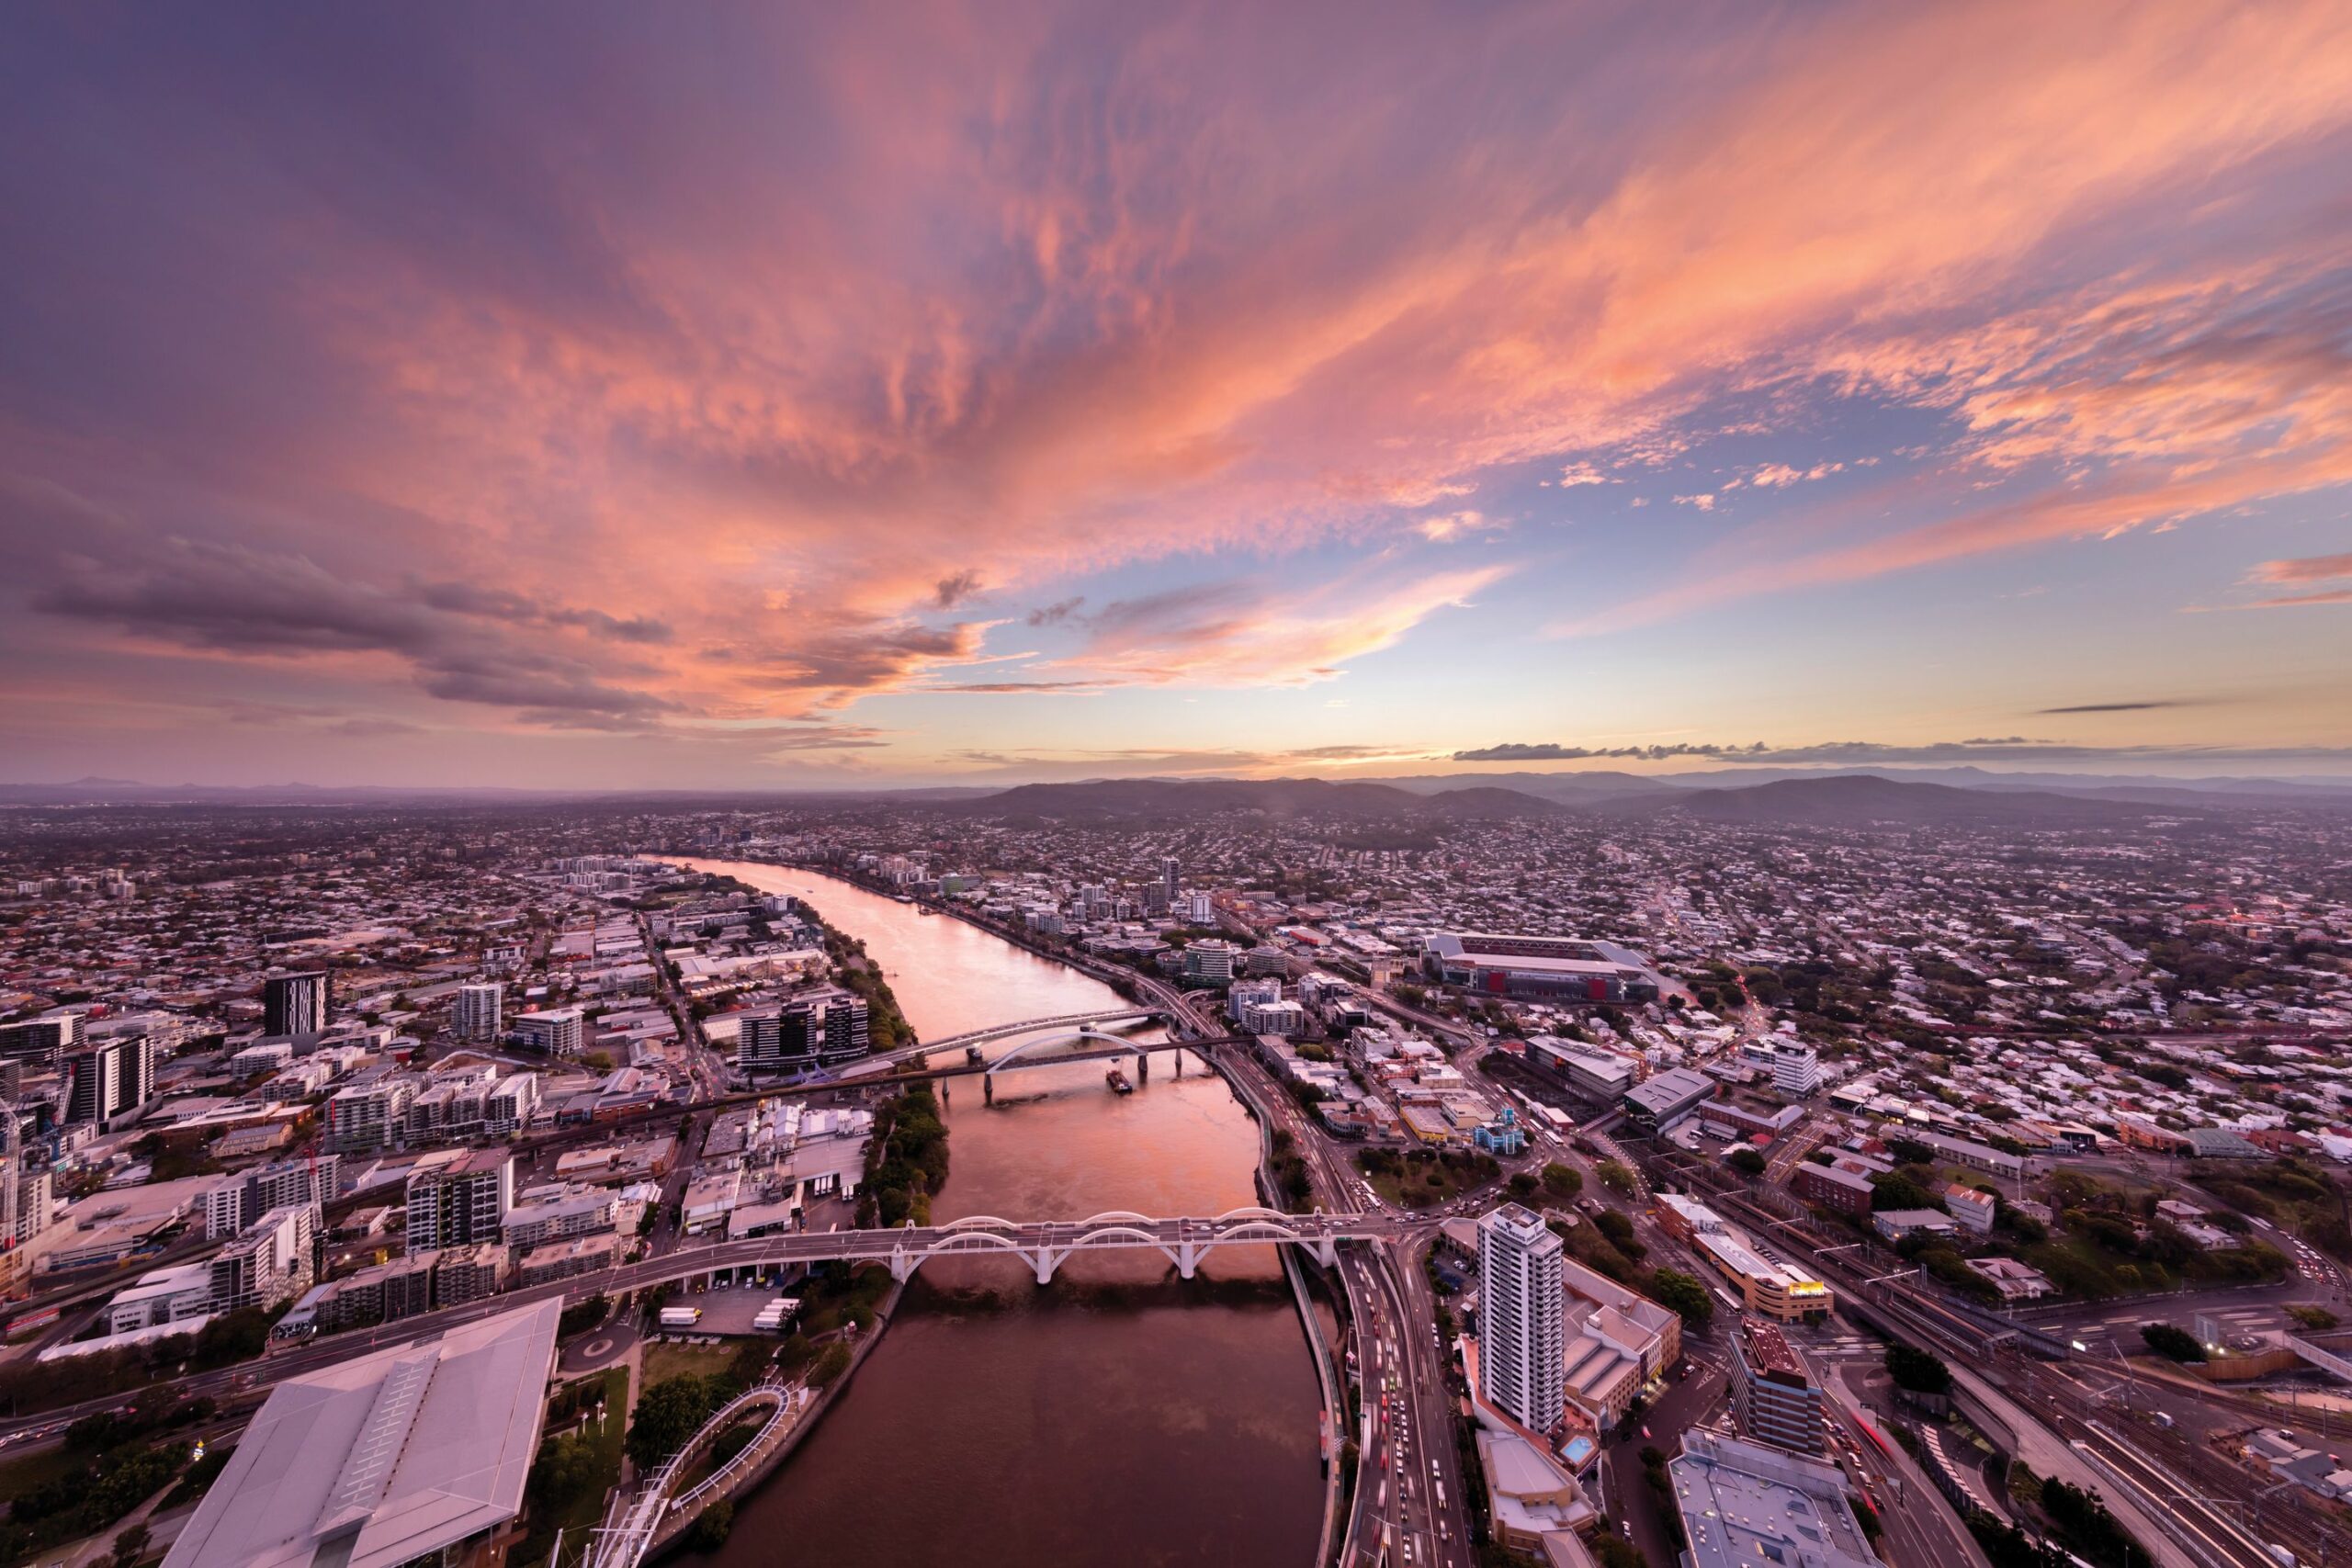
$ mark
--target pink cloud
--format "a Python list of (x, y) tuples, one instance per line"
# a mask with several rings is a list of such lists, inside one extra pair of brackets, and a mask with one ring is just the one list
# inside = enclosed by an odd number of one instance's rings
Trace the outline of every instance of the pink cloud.
[(1310, 602), (1245, 581), (1204, 583), (1109, 604), (1091, 618), (1088, 637), (1080, 649), (1056, 666), (1116, 684), (1295, 685), (1333, 678), (1352, 660), (1394, 646), (1419, 625), (1441, 610), (1463, 607), (1505, 575), (1505, 568), (1490, 568), (1439, 573), (1399, 585), (1329, 585)]
[[(428, 132), (372, 98), (321, 110), (259, 39), (222, 39), (172, 94), (123, 66), (120, 118), (34, 193), (60, 249), (22, 285), (62, 327), (0, 315), (0, 336), (74, 341), (49, 385), (9, 387), (0, 468), (62, 486), (111, 522), (0, 521), (37, 609), (90, 649), (196, 649), (224, 666), (317, 662), (457, 705), (659, 728), (688, 718), (801, 717), (951, 680), (987, 638), (974, 604), (1057, 601), (1071, 576), (1180, 557), (1455, 542), (1488, 519), (1458, 504), (1506, 466), (1540, 460), (1566, 487), (1683, 457), (1709, 405), (1734, 394), (1894, 401), (1942, 416), (1951, 434), (1892, 523), (1857, 509), (1728, 534), (1668, 590), (1613, 611), (1606, 624), (2175, 520), (2352, 481), (2352, 380), (2343, 356), (2345, 219), (2329, 179), (2352, 130), (2352, 22), (2339, 5), (2300, 4), (1726, 10), (1698, 44), (1679, 28), (1557, 12), (1478, 20), (1438, 13), (1368, 30), (1285, 11), (1058, 17), (1050, 10), (754, 21), (704, 56), (487, 38)], [(1295, 683), (1396, 643), (1496, 574), (1444, 573), (1188, 608), (1172, 625), (1120, 626), (1107, 605), (1055, 682)], [(170, 257), (169, 283), (247, 327), (181, 350), (99, 255)], [(316, 606), (266, 640), (221, 613), (276, 588)], [(431, 603), (425, 585), (496, 584), (514, 616)], [(1782, 488), (1839, 468), (1768, 464), (1745, 482)], [(173, 186), (145, 198), (104, 179), (147, 164)], [(67, 40), (53, 82), (105, 80)], [(184, 203), (181, 155), (218, 197)]]
[(2248, 575), (2247, 581), (2274, 584), (2296, 584), (2352, 578), (2352, 552), (2324, 556), (2266, 561), (2256, 567)]
[(2276, 596), (2251, 602), (2243, 607), (2259, 609), (2352, 604), (2352, 588), (2293, 595)]

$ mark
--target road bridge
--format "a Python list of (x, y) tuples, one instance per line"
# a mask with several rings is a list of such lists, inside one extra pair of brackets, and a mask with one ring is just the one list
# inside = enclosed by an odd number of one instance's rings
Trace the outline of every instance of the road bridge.
[(1117, 1022), (1142, 1023), (1161, 1021), (1164, 1010), (1155, 1006), (1141, 1005), (1034, 1019), (989, 1026), (861, 1059), (860, 1066), (876, 1061), (896, 1061), (943, 1050), (958, 1050), (1048, 1030), (1102, 1026)]
[(993, 1098), (995, 1074), (1001, 1069), (1013, 1070), (1136, 1057), (1140, 1077), (1148, 1079), (1148, 1058), (1153, 1053), (1192, 1051), (1204, 1055), (1222, 1046), (1253, 1043), (1251, 1036), (1227, 1035), (1175, 1042), (1139, 1042), (1111, 1034), (1091, 1033), (1046, 1040), (1047, 1044), (1091, 1041), (1085, 1049), (1061, 1051), (1048, 1056), (973, 1063), (961, 1062), (913, 1070), (852, 1072), (830, 1082), (813, 1082), (793, 1085), (792, 1089), (844, 1089), (865, 1085), (899, 1085), (983, 1075), (990, 1101)]
[[(1114, 1213), (1075, 1221), (1012, 1222), (982, 1215), (943, 1226), (793, 1233), (690, 1247), (569, 1279), (525, 1287), (380, 1325), (277, 1347), (264, 1359), (157, 1382), (186, 1396), (241, 1394), (389, 1346), (424, 1341), (463, 1324), (551, 1298), (571, 1303), (689, 1281), (707, 1281), (732, 1270), (758, 1271), (837, 1260), (883, 1263), (910, 1275), (934, 1256), (994, 1254), (1023, 1257), (1046, 1280), (1074, 1251), (1158, 1249), (1183, 1272), (1187, 1255), (1195, 1262), (1220, 1245), (1268, 1244), (1301, 1247), (1321, 1259), (1334, 1257), (1339, 1242), (1392, 1243), (1434, 1230), (1432, 1219), (1366, 1213), (1289, 1214), (1252, 1206), (1209, 1217), (1157, 1218)], [(0, 1438), (61, 1425), (121, 1403), (116, 1394), (37, 1414), (0, 1419)]]
[(1076, 1252), (1149, 1248), (1162, 1253), (1184, 1279), (1192, 1279), (1202, 1258), (1223, 1246), (1272, 1244), (1299, 1247), (1329, 1267), (1341, 1241), (1388, 1242), (1427, 1228), (1427, 1222), (1376, 1213), (1294, 1214), (1250, 1205), (1211, 1217), (1159, 1218), (1128, 1212), (1110, 1212), (1074, 1221), (1016, 1222), (985, 1214), (929, 1227), (798, 1233), (698, 1249), (683, 1267), (674, 1262), (688, 1254), (672, 1254), (656, 1280), (645, 1277), (646, 1264), (629, 1269), (629, 1289), (651, 1283), (710, 1278), (731, 1269), (841, 1261), (886, 1263), (901, 1281), (935, 1257), (1015, 1256), (1031, 1265), (1040, 1284), (1049, 1283), (1059, 1266)]

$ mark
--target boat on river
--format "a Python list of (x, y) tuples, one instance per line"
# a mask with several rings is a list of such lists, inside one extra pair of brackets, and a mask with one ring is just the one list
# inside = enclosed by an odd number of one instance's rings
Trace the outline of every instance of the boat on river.
[(1122, 1070), (1114, 1066), (1107, 1071), (1105, 1077), (1107, 1085), (1117, 1094), (1125, 1095), (1133, 1092), (1133, 1086)]

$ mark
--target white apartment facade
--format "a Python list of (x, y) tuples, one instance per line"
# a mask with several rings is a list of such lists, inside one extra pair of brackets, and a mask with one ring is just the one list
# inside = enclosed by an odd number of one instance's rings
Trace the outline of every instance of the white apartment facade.
[(1481, 1289), (1478, 1313), (1481, 1393), (1490, 1404), (1532, 1432), (1546, 1434), (1561, 1420), (1565, 1399), (1563, 1245), (1538, 1216), (1518, 1204), (1506, 1204), (1483, 1217), (1478, 1225)]

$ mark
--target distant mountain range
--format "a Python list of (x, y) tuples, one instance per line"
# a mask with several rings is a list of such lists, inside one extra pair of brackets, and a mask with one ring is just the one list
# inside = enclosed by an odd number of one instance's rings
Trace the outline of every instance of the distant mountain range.
[(1713, 789), (1665, 787), (1646, 779), (1634, 791), (1594, 790), (1564, 803), (1514, 788), (1476, 785), (1426, 793), (1371, 781), (1113, 780), (1021, 786), (949, 807), (974, 816), (1102, 821), (1185, 818), (1235, 812), (1361, 820), (1503, 818), (1593, 815), (1834, 827), (2125, 822), (2191, 808), (2204, 815), (2245, 807), (2244, 799), (2220, 795), (2191, 795), (2192, 806), (2111, 799), (2096, 795), (1964, 788), (1850, 774)]
[[(2183, 809), (2177, 807), (2044, 792), (1961, 788), (1944, 784), (1900, 782), (1867, 775), (1785, 780), (1742, 787), (1647, 794), (1596, 804), (1596, 812), (1657, 817), (1679, 817), (1725, 823), (1771, 823), (1817, 827), (1934, 826), (1973, 824), (2086, 824), (2136, 820)], [(2231, 809), (2239, 803), (2208, 795), (2192, 809), (2208, 814)]]
[(1595, 801), (1652, 793), (1671, 794), (1687, 787), (1677, 780), (1609, 770), (1549, 773), (1521, 771), (1472, 775), (1417, 775), (1364, 779), (1357, 782), (1380, 784), (1423, 795), (1458, 792), (1470, 785), (1491, 787), (1569, 805), (1588, 805)]
[(1435, 795), (1419, 795), (1383, 784), (1301, 778), (1267, 780), (1187, 780), (1136, 779), (1021, 785), (952, 807), (974, 815), (1108, 820), (1186, 818), (1232, 812), (1254, 812), (1271, 816), (1355, 819), (1498, 818), (1553, 816), (1567, 809), (1560, 804), (1513, 791), (1476, 784)]
[(58, 784), (0, 784), (0, 807), (169, 806), (506, 805), (664, 801), (810, 806), (932, 807), (950, 813), (1101, 820), (1188, 818), (1237, 811), (1371, 820), (1538, 818), (1571, 811), (1625, 815), (1675, 812), (1698, 819), (1817, 824), (2129, 819), (2158, 811), (2209, 813), (2225, 809), (2312, 808), (2352, 810), (2352, 779), (2165, 778), (2156, 776), (2012, 773), (1960, 768), (1799, 770), (1728, 768), (1657, 777), (1608, 770), (1351, 779), (1127, 778), (1057, 784), (902, 789), (601, 791), (318, 785), (301, 783), (254, 786), (164, 785), (93, 776)]
[(1651, 776), (1605, 770), (1553, 773), (1512, 772), (1469, 775), (1417, 775), (1364, 780), (1426, 794), (1460, 788), (1467, 776), (1483, 784), (1574, 805), (1639, 795), (1748, 788), (1768, 784), (1867, 777), (1905, 784), (1939, 784), (1965, 790), (2004, 792), (2031, 791), (2157, 805), (2214, 804), (2216, 796), (2255, 805), (2352, 805), (2352, 778), (2274, 779), (2229, 777), (2175, 779), (2163, 776), (1995, 772), (1977, 767), (1804, 769), (1741, 766)]

